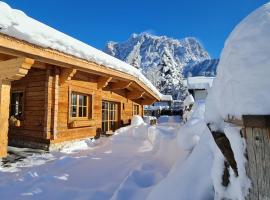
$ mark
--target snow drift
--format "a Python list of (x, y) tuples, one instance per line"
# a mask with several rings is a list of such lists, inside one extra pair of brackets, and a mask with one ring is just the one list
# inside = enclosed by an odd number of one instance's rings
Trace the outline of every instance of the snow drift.
[(269, 77), (270, 73), (270, 50), (269, 46), (270, 42), (270, 3), (268, 3), (256, 10), (243, 20), (232, 32), (226, 42), (222, 52), (220, 62), (218, 66), (217, 75), (206, 101), (206, 122), (211, 124), (212, 129), (217, 129), (225, 133), (230, 142), (236, 160), (239, 173), (238, 178), (230, 168), (230, 183), (227, 188), (221, 187), (221, 182), (216, 175), (222, 176), (223, 168), (224, 158), (217, 146), (213, 146), (214, 158), (214, 163), (212, 171), (213, 184), (215, 189), (215, 199), (234, 199), (241, 200), (246, 198), (251, 183), (246, 175), (245, 166), (246, 159), (244, 155), (245, 153), (245, 140), (241, 138), (240, 133), (241, 128), (224, 122), (228, 115), (241, 119), (243, 115), (265, 115), (270, 114), (270, 95), (269, 91), (270, 85)]

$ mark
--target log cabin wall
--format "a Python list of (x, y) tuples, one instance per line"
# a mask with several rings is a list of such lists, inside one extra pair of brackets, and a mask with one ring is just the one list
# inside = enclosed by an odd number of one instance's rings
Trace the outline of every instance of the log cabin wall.
[[(1, 129), (0, 142), (0, 158), (7, 156), (7, 138), (10, 145), (46, 149), (50, 148), (50, 144), (94, 136), (101, 127), (102, 123), (102, 100), (117, 102), (119, 110), (119, 121), (123, 121), (122, 125), (126, 125), (131, 119), (133, 115), (134, 105), (137, 105), (137, 114), (143, 115), (143, 105), (151, 105), (156, 101), (160, 100), (159, 95), (153, 91), (142, 81), (139, 78), (124, 72), (112, 69), (108, 67), (51, 49), (38, 46), (15, 38), (0, 34), (0, 111), (0, 125)], [(91, 112), (92, 121), (88, 126), (80, 127), (75, 123), (76, 127), (70, 127), (69, 113), (69, 93), (74, 89), (82, 93), (89, 93), (93, 97), (92, 114)], [(13, 92), (18, 92), (24, 94), (15, 96), (19, 98), (23, 97), (21, 116), (9, 117), (9, 111), (11, 107), (15, 110), (11, 101)], [(109, 87), (105, 86), (109, 83)]]
[(34, 142), (48, 144), (48, 139), (44, 131), (45, 126), (45, 115), (49, 114), (49, 109), (45, 103), (49, 103), (45, 100), (46, 94), (47, 78), (47, 74), (46, 70), (38, 69), (34, 68), (34, 69), (29, 70), (28, 74), (23, 78), (19, 80), (11, 82), (11, 97), (12, 93), (21, 92), (23, 93), (22, 102), (22, 115), (19, 119), (20, 123), (17, 125), (10, 125), (9, 132), (9, 144), (19, 146), (31, 146), (31, 143)]
[[(102, 101), (108, 101), (118, 103), (119, 121), (119, 129), (121, 126), (121, 122), (127, 124), (131, 119), (133, 115), (133, 108), (134, 104), (139, 105), (133, 101), (126, 99), (124, 91), (105, 91), (97, 88), (97, 78), (96, 76), (81, 72), (77, 72), (71, 80), (64, 83), (60, 85), (59, 90), (58, 118), (58, 123), (57, 138), (51, 142), (56, 143), (71, 140), (88, 137), (93, 137), (101, 130), (102, 122)], [(88, 120), (93, 122), (91, 126), (84, 125), (74, 128), (70, 127), (70, 123), (74, 120), (70, 116), (70, 100), (72, 91), (73, 92), (80, 94), (88, 95), (90, 99), (89, 108), (89, 116)], [(139, 114), (142, 114), (142, 106), (138, 106), (140, 107)]]
[[(11, 92), (23, 92), (23, 114), (20, 119), (20, 126), (10, 126), (9, 131), (9, 144), (17, 146), (49, 149), (50, 144), (54, 144), (62, 142), (90, 137), (94, 137), (101, 130), (102, 122), (102, 100), (118, 103), (119, 121), (118, 128), (129, 123), (134, 113), (134, 105), (138, 105), (140, 115), (143, 115), (143, 106), (133, 101), (126, 98), (125, 90), (109, 91), (97, 88), (97, 76), (82, 72), (77, 72), (72, 79), (63, 83), (59, 83), (59, 74), (62, 72), (60, 68), (49, 66), (45, 69), (32, 68), (26, 76), (20, 80), (11, 82)], [(69, 127), (73, 120), (70, 116), (70, 100), (72, 92), (89, 95), (90, 99), (89, 110), (89, 121), (93, 121), (91, 125), (79, 125), (75, 127)]]

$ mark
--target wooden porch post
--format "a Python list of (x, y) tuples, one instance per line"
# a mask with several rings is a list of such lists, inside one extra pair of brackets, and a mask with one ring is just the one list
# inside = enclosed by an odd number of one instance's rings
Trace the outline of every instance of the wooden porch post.
[(270, 199), (270, 139), (270, 115), (265, 116), (259, 115), (261, 116), (248, 115), (250, 116), (243, 116), (244, 130), (244, 137), (246, 138), (247, 152), (247, 157), (248, 161), (246, 167), (247, 173), (252, 182), (252, 187), (249, 195), (247, 199), (250, 200), (263, 200)]
[(58, 127), (58, 112), (59, 96), (59, 77), (60, 71), (57, 67), (55, 70), (54, 76), (53, 89), (53, 120), (52, 138), (53, 137), (52, 139), (57, 139)]
[(28, 72), (34, 63), (34, 60), (29, 58), (21, 57), (20, 58), (16, 58), (8, 60), (2, 61), (0, 61), (0, 158), (8, 156), (7, 155), (8, 136), (9, 116), (10, 97), (11, 81), (14, 80), (18, 80), (22, 78), (27, 75)]
[(10, 94), (11, 82), (7, 80), (0, 80), (0, 158), (8, 156), (7, 155), (8, 136), (8, 132), (9, 120), (8, 122), (9, 116), (9, 112), (10, 98)]

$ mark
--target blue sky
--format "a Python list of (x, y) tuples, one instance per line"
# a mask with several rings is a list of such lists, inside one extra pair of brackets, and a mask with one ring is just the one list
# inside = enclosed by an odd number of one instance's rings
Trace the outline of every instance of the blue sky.
[(46, 24), (93, 46), (102, 50), (107, 41), (125, 41), (132, 33), (149, 32), (158, 35), (164, 35), (179, 39), (188, 36), (196, 37), (203, 45), (213, 58), (219, 57), (225, 41), (229, 34), (235, 26), (239, 22), (252, 11), (267, 2), (269, 0), (136, 0), (63, 0), (47, 0), (43, 1), (25, 0), (3, 0), (12, 7), (22, 10), (28, 15)]

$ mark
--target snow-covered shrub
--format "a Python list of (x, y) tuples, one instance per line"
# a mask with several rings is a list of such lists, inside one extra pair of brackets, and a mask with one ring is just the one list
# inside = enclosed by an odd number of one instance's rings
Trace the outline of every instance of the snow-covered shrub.
[(146, 124), (145, 123), (142, 117), (138, 115), (134, 115), (131, 120), (131, 126), (138, 126), (142, 124)]

